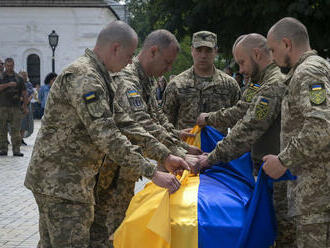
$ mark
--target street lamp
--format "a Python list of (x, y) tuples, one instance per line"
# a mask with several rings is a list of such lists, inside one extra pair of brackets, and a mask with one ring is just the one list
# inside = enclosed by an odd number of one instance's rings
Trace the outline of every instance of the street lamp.
[(52, 55), (52, 71), (54, 74), (55, 70), (55, 50), (58, 44), (59, 37), (57, 33), (56, 33), (54, 29), (48, 36), (49, 42), (49, 44), (52, 49), (53, 54)]

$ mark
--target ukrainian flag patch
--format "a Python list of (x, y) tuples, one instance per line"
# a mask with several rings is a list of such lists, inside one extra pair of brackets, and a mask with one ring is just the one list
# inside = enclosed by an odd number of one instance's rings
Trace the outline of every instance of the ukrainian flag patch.
[(324, 87), (324, 84), (319, 83), (315, 83), (310, 86), (309, 96), (311, 103), (315, 105), (319, 105), (326, 101), (326, 91)]
[(128, 90), (126, 93), (128, 100), (129, 103), (133, 111), (139, 111), (144, 109), (144, 106), (143, 101), (138, 91), (133, 89), (134, 90)]
[(268, 116), (270, 111), (269, 106), (269, 100), (265, 99), (266, 98), (261, 97), (259, 103), (256, 105), (255, 116), (257, 120), (265, 120)]
[(95, 101), (97, 100), (97, 96), (96, 92), (90, 92), (88, 93), (83, 95), (83, 97), (86, 103), (90, 103)]
[(132, 90), (128, 91), (128, 93), (129, 96), (134, 96), (138, 95), (138, 92), (135, 90)]

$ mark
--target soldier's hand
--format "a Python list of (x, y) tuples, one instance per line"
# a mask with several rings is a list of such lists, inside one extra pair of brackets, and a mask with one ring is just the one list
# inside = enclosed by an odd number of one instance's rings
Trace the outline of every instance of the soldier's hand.
[(195, 146), (189, 145), (188, 154), (197, 155), (201, 155), (203, 153), (199, 148)]
[(16, 87), (17, 85), (17, 83), (12, 81), (13, 82), (9, 82), (8, 85), (10, 87)]
[(161, 187), (166, 188), (168, 189), (170, 194), (174, 193), (175, 192), (179, 189), (181, 184), (175, 176), (169, 173), (158, 171), (156, 171), (152, 179), (153, 183)]
[(175, 156), (171, 154), (165, 159), (164, 163), (164, 167), (170, 172), (171, 172), (176, 175), (182, 173), (183, 170), (188, 170), (190, 169), (186, 161), (183, 159), (179, 157)]
[(196, 123), (198, 126), (203, 127), (207, 125), (205, 118), (209, 116), (209, 114), (207, 113), (201, 113), (198, 117)]
[(191, 171), (195, 174), (199, 173), (200, 171), (209, 167), (210, 167), (210, 165), (208, 161), (208, 156), (207, 154), (203, 154), (198, 156), (198, 160), (197, 163), (196, 163), (192, 166), (191, 167)]
[(188, 154), (185, 156), (185, 160), (188, 164), (190, 168), (190, 169), (194, 167), (196, 167), (194, 166), (198, 163), (199, 157), (195, 155), (193, 155)]
[(287, 168), (284, 166), (283, 166), (281, 162), (276, 155), (267, 155), (262, 158), (262, 159), (264, 162), (263, 169), (266, 174), (270, 177), (274, 179), (278, 179), (279, 178), (286, 172)]
[(195, 137), (195, 134), (190, 133), (192, 129), (193, 128), (188, 128), (180, 130), (180, 134), (179, 135), (181, 140), (185, 140), (189, 137)]

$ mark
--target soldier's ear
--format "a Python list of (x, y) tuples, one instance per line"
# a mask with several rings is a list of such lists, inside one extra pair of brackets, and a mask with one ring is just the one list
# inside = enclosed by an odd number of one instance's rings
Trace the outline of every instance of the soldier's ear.
[(283, 46), (290, 51), (292, 50), (292, 45), (293, 45), (291, 40), (287, 38), (284, 37), (282, 40)]
[(259, 61), (261, 58), (261, 50), (258, 48), (253, 48), (252, 51), (252, 56), (255, 61)]
[(110, 51), (113, 55), (117, 55), (117, 54), (119, 51), (121, 47), (121, 45), (117, 42), (113, 42), (115, 43), (112, 43), (110, 47)]
[(151, 57), (154, 58), (158, 50), (159, 50), (157, 46), (152, 46), (150, 49)]

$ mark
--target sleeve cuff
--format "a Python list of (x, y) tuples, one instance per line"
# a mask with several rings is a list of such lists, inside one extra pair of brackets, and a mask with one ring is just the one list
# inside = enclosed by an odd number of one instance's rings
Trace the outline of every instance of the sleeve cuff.
[(150, 163), (146, 163), (144, 167), (144, 171), (143, 176), (151, 180), (152, 180), (153, 177), (156, 170), (157, 170), (157, 166), (153, 165)]
[(278, 154), (278, 158), (283, 165), (288, 168), (292, 167), (292, 165), (296, 165), (300, 163), (303, 163), (304, 159), (302, 155), (296, 148), (292, 143), (292, 140), (287, 147), (281, 152)]
[(169, 147), (169, 148), (173, 155), (178, 156), (184, 159), (187, 153), (188, 152), (184, 149), (180, 147), (176, 146), (173, 146)]
[(208, 161), (209, 165), (212, 165), (217, 163), (218, 161), (217, 157), (215, 155), (215, 150), (214, 150), (210, 153), (209, 153), (208, 157)]
[(182, 147), (182, 148), (188, 151), (190, 148), (190, 146), (186, 143), (182, 141), (180, 142)]
[(216, 113), (217, 112), (209, 112), (207, 117), (205, 119), (206, 124), (212, 126), (214, 125), (214, 120)]

